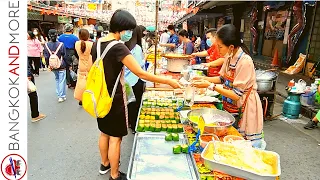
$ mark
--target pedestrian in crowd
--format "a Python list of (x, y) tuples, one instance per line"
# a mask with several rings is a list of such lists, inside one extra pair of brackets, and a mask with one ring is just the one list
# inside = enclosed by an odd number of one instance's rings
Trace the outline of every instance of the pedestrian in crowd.
[(201, 57), (209, 57), (207, 58), (207, 62), (205, 65), (209, 67), (208, 70), (208, 76), (212, 77), (217, 76), (219, 76), (219, 74), (221, 67), (224, 62), (224, 58), (221, 56), (220, 56), (218, 47), (216, 43), (215, 37), (216, 33), (216, 29), (214, 28), (210, 28), (212, 29), (208, 29), (206, 33), (206, 39), (207, 37), (206, 43), (210, 48), (207, 50), (200, 52), (191, 54), (194, 56)]
[(43, 48), (40, 41), (39, 41), (33, 33), (32, 31), (28, 31), (27, 48), (28, 62), (31, 68), (32, 73), (36, 76), (39, 76), (40, 63), (42, 54)]
[[(38, 28), (33, 28), (33, 33), (40, 42), (42, 46), (46, 43), (46, 42), (42, 34), (39, 30)], [(46, 68), (46, 64), (42, 61), (42, 57), (41, 56), (40, 64), (40, 68), (44, 70), (45, 72)]]
[[(200, 50), (202, 51), (207, 50), (211, 47), (207, 45), (207, 38), (205, 33), (203, 37), (201, 40)], [(207, 31), (208, 30), (204, 31), (207, 32)]]
[(146, 32), (147, 34), (146, 29), (143, 25), (138, 26), (140, 27), (142, 33), (142, 37), (141, 41), (143, 53), (144, 52), (148, 51), (147, 50), (147, 45), (148, 47), (146, 40)]
[(171, 35), (169, 35), (167, 30), (163, 30), (165, 31), (161, 34), (160, 38), (160, 42), (158, 43), (163, 44), (164, 44), (168, 43), (170, 36)]
[(164, 44), (160, 44), (160, 46), (166, 47), (169, 48), (170, 51), (175, 51), (176, 47), (177, 49), (179, 45), (179, 38), (177, 34), (176, 33), (175, 29), (173, 25), (169, 25), (167, 29), (168, 29), (169, 32), (168, 33), (170, 36), (168, 43)]
[(85, 89), (86, 85), (87, 75), (92, 65), (92, 60), (91, 51), (93, 44), (93, 42), (89, 41), (89, 31), (86, 29), (80, 29), (79, 34), (80, 41), (76, 41), (75, 48), (79, 57), (79, 62), (78, 71), (77, 82), (74, 94), (75, 99), (79, 100), (79, 105), (82, 105), (82, 95)]
[[(105, 174), (111, 167), (110, 180), (127, 180), (126, 174), (119, 171), (120, 150), (122, 137), (127, 135), (128, 121), (126, 100), (123, 71), (124, 65), (132, 72), (140, 78), (143, 79), (154, 82), (163, 83), (167, 84), (175, 88), (181, 87), (179, 83), (175, 80), (154, 75), (143, 70), (137, 61), (131, 54), (129, 50), (124, 44), (120, 42), (113, 46), (112, 46), (106, 55), (103, 59), (105, 77), (109, 94), (111, 94), (118, 76), (121, 72), (120, 82), (117, 87), (110, 112), (103, 118), (98, 118), (97, 120), (99, 129), (101, 132), (99, 140), (99, 145), (101, 156), (100, 174)], [(101, 53), (106, 48), (108, 44), (114, 41), (119, 41), (126, 42), (130, 40), (132, 36), (132, 31), (136, 26), (136, 20), (127, 10), (116, 10), (110, 20), (110, 32), (103, 40), (101, 43)], [(94, 43), (91, 54), (94, 61), (97, 57), (97, 43)]]
[(156, 36), (154, 32), (148, 32), (147, 35), (146, 39), (147, 45), (148, 43), (147, 49), (151, 48), (155, 43), (155, 40)]
[(94, 42), (95, 42), (94, 35), (93, 33), (90, 33), (90, 37), (89, 41)]
[(196, 35), (192, 35), (191, 38), (191, 40), (194, 44), (196, 42), (197, 38), (197, 36)]
[(194, 47), (193, 43), (188, 37), (188, 33), (187, 31), (183, 29), (184, 30), (179, 31), (179, 33), (178, 33), (180, 41), (183, 43), (183, 54), (185, 54), (189, 55), (193, 53), (194, 51)]
[[(125, 70), (125, 79), (127, 83), (131, 86), (136, 100), (135, 102), (130, 102), (128, 105), (128, 110), (129, 124), (131, 128), (133, 133), (135, 133), (136, 123), (141, 102), (145, 86), (145, 82), (133, 73), (126, 67)], [(140, 66), (141, 68), (145, 70), (145, 60), (144, 55), (142, 49), (142, 42), (141, 44), (142, 34), (141, 29), (138, 25), (133, 31), (132, 38), (127, 42), (125, 44), (128, 48), (133, 56)]]
[(46, 42), (42, 34), (39, 30), (38, 28), (34, 28), (32, 29), (33, 33), (40, 42), (43, 46)]
[[(216, 77), (196, 77), (192, 85), (201, 88), (208, 88), (216, 91), (222, 95), (223, 104), (223, 108), (230, 113), (235, 113), (242, 114), (241, 119), (234, 124), (238, 129), (245, 139), (250, 140), (253, 146), (258, 148), (262, 148), (264, 143), (263, 136), (263, 112), (260, 98), (257, 92), (257, 87), (255, 70), (252, 58), (250, 57), (249, 52), (245, 52), (245, 48), (241, 48), (246, 45), (241, 43), (240, 34), (234, 25), (228, 24), (221, 27), (218, 31), (216, 37), (216, 42), (219, 49), (220, 56), (226, 58), (220, 72), (220, 76)], [(224, 87), (215, 86), (215, 84), (224, 84)]]
[(101, 30), (97, 30), (96, 41), (98, 41), (98, 38), (99, 40), (102, 36), (102, 31)]
[[(31, 120), (32, 122), (36, 122), (41, 120), (47, 117), (46, 116), (46, 115), (39, 113), (39, 107), (38, 100), (37, 91), (32, 92), (28, 93), (30, 103), (31, 115)], [(35, 84), (35, 80), (32, 71), (32, 67), (29, 62), (28, 64), (28, 79), (30, 82), (31, 80), (33, 84)], [(29, 59), (27, 60), (29, 61)]]
[[(312, 130), (313, 129), (317, 128), (318, 126), (319, 121), (320, 117), (320, 112), (319, 110), (315, 117), (308, 122), (304, 127), (306, 129)], [(318, 86), (318, 91), (320, 94), (320, 86)]]
[(69, 88), (74, 88), (76, 84), (76, 83), (72, 78), (70, 72), (71, 69), (72, 71), (73, 61), (73, 56), (77, 56), (75, 57), (78, 58), (78, 56), (76, 53), (75, 48), (75, 43), (79, 40), (78, 37), (73, 34), (73, 25), (71, 24), (66, 24), (65, 27), (64, 26), (66, 32), (64, 34), (60, 35), (58, 41), (63, 43), (66, 49), (66, 55), (64, 56), (66, 64), (66, 76), (67, 84)]
[(58, 102), (60, 103), (65, 101), (66, 99), (66, 70), (67, 64), (64, 58), (66, 55), (66, 50), (63, 43), (57, 41), (57, 31), (54, 29), (50, 29), (48, 33), (49, 38), (50, 40), (49, 42), (45, 44), (44, 52), (44, 56), (47, 62), (48, 62), (51, 55), (55, 53), (61, 60), (61, 64), (60, 68), (56, 69), (51, 69), (55, 76), (56, 86), (56, 91), (58, 98)]
[(198, 51), (199, 53), (201, 44), (201, 40), (200, 36), (197, 36), (195, 42), (194, 41), (194, 46), (196, 50), (197, 53)]

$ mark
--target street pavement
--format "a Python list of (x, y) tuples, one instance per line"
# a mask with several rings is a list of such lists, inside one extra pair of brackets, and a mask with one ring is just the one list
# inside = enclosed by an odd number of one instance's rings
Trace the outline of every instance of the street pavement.
[[(28, 177), (31, 180), (68, 180), (72, 179), (83, 180), (104, 180), (109, 179), (109, 173), (106, 175), (99, 175), (100, 157), (98, 147), (98, 140), (99, 132), (95, 118), (90, 117), (79, 105), (77, 101), (73, 98), (73, 90), (68, 89), (67, 94), (67, 101), (59, 104), (55, 92), (55, 82), (53, 73), (45, 71), (40, 73), (40, 77), (36, 77), (36, 83), (39, 100), (39, 108), (40, 112), (46, 114), (47, 118), (41, 121), (35, 123), (31, 123), (30, 112), (28, 112)], [(308, 179), (313, 180), (320, 179), (319, 171), (320, 163), (320, 128), (310, 131), (303, 130), (303, 124), (308, 120), (302, 117), (301, 121), (293, 121), (289, 123), (285, 121), (277, 119), (271, 121), (265, 122), (264, 127), (265, 137), (267, 144), (267, 150), (271, 150), (279, 153), (281, 160), (281, 166), (282, 172), (281, 179), (290, 180), (306, 180)], [(123, 140), (121, 151), (121, 164), (120, 171), (127, 172), (134, 136), (130, 133)], [(275, 113), (280, 112), (282, 108), (281, 104), (275, 104)], [(28, 104), (28, 111), (30, 108)]]

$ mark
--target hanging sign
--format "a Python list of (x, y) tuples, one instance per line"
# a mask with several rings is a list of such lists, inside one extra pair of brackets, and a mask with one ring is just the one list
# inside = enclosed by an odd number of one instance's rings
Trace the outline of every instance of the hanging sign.
[(97, 4), (93, 3), (89, 3), (87, 6), (87, 9), (90, 11), (96, 11), (97, 9)]

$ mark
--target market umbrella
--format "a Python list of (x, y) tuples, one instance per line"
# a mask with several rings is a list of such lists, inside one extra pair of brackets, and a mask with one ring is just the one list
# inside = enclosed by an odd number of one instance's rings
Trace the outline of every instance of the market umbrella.
[(154, 32), (156, 30), (155, 26), (147, 26), (146, 29), (147, 31)]

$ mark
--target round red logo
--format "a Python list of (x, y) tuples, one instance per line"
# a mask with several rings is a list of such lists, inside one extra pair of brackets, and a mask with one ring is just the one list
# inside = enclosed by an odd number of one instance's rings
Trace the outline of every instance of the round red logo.
[(26, 162), (24, 158), (18, 154), (9, 154), (2, 160), (1, 167), (1, 171), (3, 176), (8, 180), (21, 180), (25, 175), (27, 171), (27, 166)]

